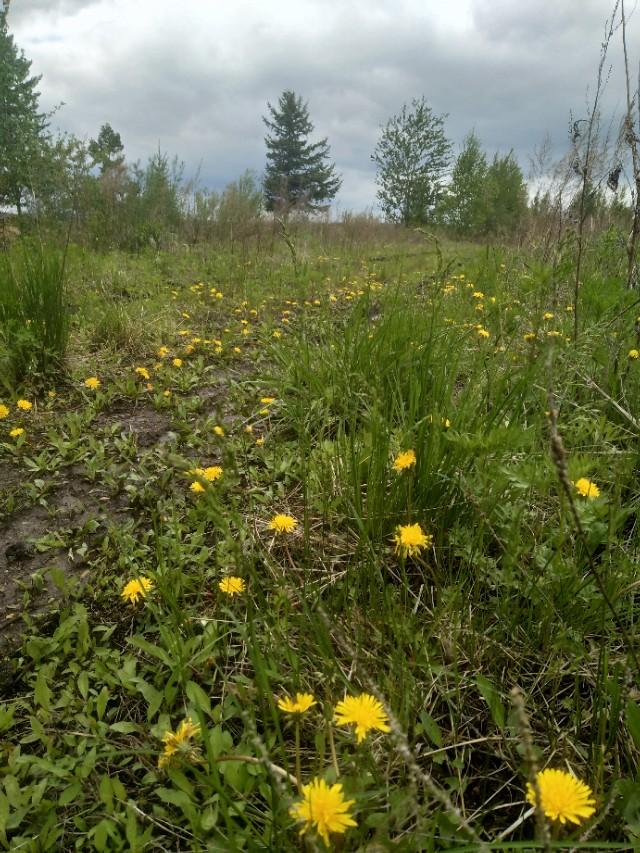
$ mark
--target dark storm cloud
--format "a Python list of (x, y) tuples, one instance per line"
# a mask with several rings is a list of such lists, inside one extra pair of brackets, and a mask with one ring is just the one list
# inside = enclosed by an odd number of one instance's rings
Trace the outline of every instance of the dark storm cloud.
[[(249, 166), (260, 173), (264, 165), (264, 127), (261, 117), (285, 88), (292, 88), (308, 101), (317, 136), (327, 136), (344, 183), (340, 198), (343, 207), (366, 207), (375, 201), (374, 174), (370, 158), (382, 124), (414, 97), (424, 96), (437, 114), (447, 113), (446, 132), (458, 144), (474, 128), (488, 152), (514, 150), (526, 170), (527, 156), (549, 131), (558, 155), (564, 152), (570, 111), (581, 115), (594, 80), (605, 21), (612, 8), (606, 0), (539, 0), (534, 5), (504, 0), (460, 0), (443, 11), (443, 3), (406, 0), (366, 3), (361, 0), (304, 0), (266, 4), (237, 0), (226, 5), (184, 0), (181, 6), (161, 0), (75, 2), (71, 0), (23, 3), (14, 0), (11, 14), (17, 40), (42, 75), (43, 106), (66, 102), (56, 119), (61, 127), (83, 137), (94, 136), (106, 120), (121, 133), (129, 157), (143, 159), (159, 147), (185, 159), (190, 175), (200, 167), (201, 182), (220, 188)], [(621, 105), (624, 96), (615, 72), (609, 83), (609, 105)], [(637, 43), (637, 20), (629, 27)]]

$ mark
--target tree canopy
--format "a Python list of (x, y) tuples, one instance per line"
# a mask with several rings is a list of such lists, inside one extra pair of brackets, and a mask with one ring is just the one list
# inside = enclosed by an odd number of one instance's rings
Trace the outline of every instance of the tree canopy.
[(34, 167), (46, 148), (48, 117), (39, 111), (39, 94), (36, 88), (41, 78), (30, 74), (31, 63), (17, 47), (8, 30), (7, 15), (8, 5), (0, 11), (0, 204), (15, 205), (18, 209), (22, 208), (26, 189), (30, 184)]
[(330, 152), (327, 137), (315, 143), (308, 141), (314, 127), (309, 116), (308, 105), (291, 90), (285, 90), (280, 97), (277, 108), (268, 103), (269, 117), (262, 118), (270, 133), (264, 138), (267, 149), (267, 163), (263, 184), (266, 209), (286, 212), (291, 209), (317, 210), (334, 198), (341, 185), (341, 178), (335, 173), (335, 164), (329, 163)]
[(452, 145), (444, 133), (444, 118), (434, 114), (424, 98), (414, 99), (409, 109), (405, 104), (400, 113), (392, 117), (382, 129), (382, 133), (375, 150), (371, 157), (377, 168), (378, 201), (387, 220), (408, 225), (428, 222), (432, 217), (437, 203), (443, 193), (444, 179), (452, 160)]

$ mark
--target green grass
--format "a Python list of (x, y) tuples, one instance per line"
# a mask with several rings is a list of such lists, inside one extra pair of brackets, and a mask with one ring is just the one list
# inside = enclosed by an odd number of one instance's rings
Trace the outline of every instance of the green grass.
[[(0, 489), (0, 508), (10, 522), (46, 507), (51, 515), (33, 526), (37, 558), (21, 582), (25, 635), (9, 656), (1, 706), (0, 847), (10, 850), (190, 851), (323, 849), (313, 830), (300, 837), (288, 810), (299, 797), (295, 776), (341, 782), (358, 826), (331, 837), (340, 850), (634, 850), (640, 845), (640, 698), (633, 654), (639, 654), (635, 607), (638, 557), (640, 363), (627, 356), (637, 344), (634, 301), (613, 277), (599, 291), (595, 268), (584, 278), (578, 343), (572, 344), (571, 288), (527, 255), (448, 244), (425, 256), (422, 244), (371, 245), (316, 243), (312, 232), (294, 235), (297, 273), (286, 245), (244, 251), (127, 256), (69, 254), (69, 297), (74, 304), (68, 373), (53, 396), (16, 388), (1, 400), (11, 412), (0, 424), (0, 462), (21, 475)], [(579, 827), (554, 827), (545, 841), (524, 797), (534, 766), (570, 770), (593, 788), (596, 816)], [(391, 732), (371, 732), (363, 742), (331, 721), (337, 701), (364, 692), (378, 696), (389, 714)], [(158, 767), (165, 735), (190, 716), (202, 732), (165, 767)], [(418, 523), (433, 538), (431, 546), (412, 559), (394, 552), (396, 526)], [(297, 722), (277, 709), (278, 697), (310, 691), (318, 703)], [(568, 495), (550, 452), (553, 408), (566, 453)], [(153, 590), (134, 607), (119, 596), (126, 582), (141, 575), (152, 580)], [(194, 468), (221, 465), (224, 475), (199, 495), (190, 491)], [(47, 576), (63, 591), (44, 615), (30, 617)], [(300, 522), (294, 534), (274, 535), (266, 525), (280, 511)], [(245, 593), (228, 598), (217, 585), (228, 574), (245, 579)], [(599, 498), (583, 498), (571, 484), (583, 476), (598, 484)], [(392, 470), (396, 454), (411, 447), (417, 464), (402, 473)], [(76, 490), (84, 507), (74, 515), (62, 498)], [(36, 403), (31, 413), (15, 408), (18, 391)], [(83, 386), (89, 375), (101, 379), (96, 392)], [(613, 611), (604, 599), (593, 571), (601, 578)], [(148, 368), (151, 388), (134, 368)]]

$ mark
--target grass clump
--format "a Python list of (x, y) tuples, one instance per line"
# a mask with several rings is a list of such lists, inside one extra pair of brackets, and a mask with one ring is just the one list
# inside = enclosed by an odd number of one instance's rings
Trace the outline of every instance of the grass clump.
[(26, 241), (17, 249), (0, 257), (0, 376), (7, 387), (19, 385), (28, 377), (50, 378), (62, 369), (69, 336), (69, 308), (66, 297), (65, 274), (66, 253), (55, 248)]

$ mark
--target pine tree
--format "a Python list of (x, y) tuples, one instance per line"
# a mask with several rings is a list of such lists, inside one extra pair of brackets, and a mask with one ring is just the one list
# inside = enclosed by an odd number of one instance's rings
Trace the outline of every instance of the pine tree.
[(8, 31), (7, 14), (9, 4), (5, 4), (0, 14), (0, 205), (15, 205), (20, 213), (24, 201), (25, 191), (31, 184), (33, 175), (46, 149), (48, 117), (39, 111), (37, 85), (41, 78), (30, 76), (31, 63), (17, 47)]
[(341, 186), (341, 178), (335, 173), (335, 165), (327, 162), (330, 152), (326, 137), (315, 144), (307, 141), (314, 128), (309, 118), (308, 105), (292, 91), (286, 89), (280, 97), (277, 108), (268, 103), (270, 117), (262, 117), (270, 133), (265, 139), (267, 150), (267, 163), (263, 184), (266, 210), (287, 212), (293, 208), (303, 210), (317, 210), (333, 199)]
[(120, 134), (113, 130), (110, 124), (107, 123), (101, 126), (97, 140), (90, 140), (88, 150), (94, 164), (99, 166), (101, 175), (114, 168), (119, 168), (124, 162), (124, 157), (123, 153), (124, 147), (121, 140)]
[(435, 209), (443, 194), (443, 180), (451, 162), (451, 144), (444, 134), (444, 118), (435, 115), (423, 98), (412, 100), (411, 111), (404, 105), (400, 114), (391, 118), (382, 130), (381, 137), (371, 158), (378, 168), (376, 179), (379, 188), (377, 195), (382, 210), (387, 219), (407, 225), (426, 223), (433, 218)]

